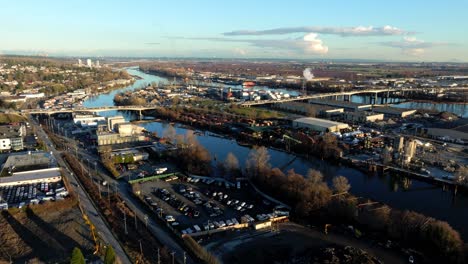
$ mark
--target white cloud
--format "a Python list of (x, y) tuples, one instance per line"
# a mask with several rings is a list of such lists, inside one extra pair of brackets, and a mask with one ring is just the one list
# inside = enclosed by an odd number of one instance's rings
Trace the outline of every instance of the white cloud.
[(421, 40), (418, 39), (414, 37), (404, 37), (401, 41), (397, 41), (383, 42), (380, 43), (381, 45), (395, 48), (399, 48), (404, 54), (412, 56), (419, 56), (423, 55), (426, 51), (426, 50), (436, 46), (450, 45), (450, 44), (442, 42), (428, 42)]
[(425, 49), (419, 48), (415, 48), (413, 49), (402, 49), (403, 53), (408, 55), (417, 57), (423, 55), (425, 53)]
[(225, 42), (235, 42), (246, 43), (252, 46), (260, 48), (270, 48), (274, 49), (278, 51), (291, 51), (297, 54), (319, 54), (319, 55), (328, 53), (328, 47), (324, 45), (323, 41), (319, 39), (317, 33), (308, 33), (304, 37), (295, 39), (241, 39), (237, 38), (203, 37), (188, 38), (182, 37), (177, 37), (172, 39), (200, 40), (210, 41)]
[(278, 28), (265, 30), (240, 30), (228, 32), (223, 33), (226, 36), (240, 36), (277, 35), (281, 35), (295, 33), (308, 33), (312, 32), (322, 34), (345, 36), (375, 36), (398, 35), (406, 35), (414, 33), (391, 26), (387, 25), (382, 27), (365, 26), (347, 27), (327, 27), (317, 26), (295, 27)]
[(319, 54), (324, 54), (328, 53), (328, 46), (323, 45), (323, 41), (320, 39), (318, 39), (318, 35), (315, 33), (309, 33), (304, 36), (303, 39), (306, 43), (306, 47), (305, 51), (310, 53)]
[(248, 53), (247, 52), (245, 49), (239, 48), (235, 48), (233, 52), (236, 54), (244, 56)]

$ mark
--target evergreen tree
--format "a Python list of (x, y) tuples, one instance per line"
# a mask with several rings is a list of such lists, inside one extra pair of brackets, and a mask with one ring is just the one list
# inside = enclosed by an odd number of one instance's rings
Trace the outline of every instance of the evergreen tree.
[(75, 247), (73, 250), (70, 262), (72, 264), (85, 264), (85, 260), (83, 255), (81, 251), (78, 247)]
[(105, 253), (104, 264), (114, 264), (116, 260), (115, 253), (115, 252), (112, 246), (109, 245), (107, 248)]

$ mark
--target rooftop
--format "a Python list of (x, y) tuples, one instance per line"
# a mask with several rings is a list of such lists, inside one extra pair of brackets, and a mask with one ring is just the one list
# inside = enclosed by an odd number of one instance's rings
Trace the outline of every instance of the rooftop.
[(11, 176), (7, 177), (0, 177), (0, 185), (14, 182), (18, 182), (34, 180), (48, 178), (61, 177), (61, 175), (60, 168), (49, 168), (47, 169), (39, 170), (23, 172), (19, 172), (15, 173)]
[(5, 169), (10, 169), (14, 172), (35, 170), (40, 169), (48, 168), (57, 166), (56, 161), (50, 153), (39, 151), (41, 152), (33, 152), (29, 151), (29, 152), (14, 153), (9, 156), (3, 165), (2, 170), (2, 174), (5, 175)]
[(293, 121), (308, 124), (317, 125), (323, 127), (330, 127), (347, 125), (347, 124), (339, 122), (332, 121), (324, 119), (309, 117), (303, 117), (305, 118), (300, 118)]
[(0, 126), (0, 138), (7, 138), (20, 137), (21, 135), (21, 128), (20, 126), (4, 125), (2, 126)]
[(416, 110), (404, 108), (400, 108), (384, 106), (380, 106), (374, 105), (373, 110), (373, 111), (378, 112), (394, 114), (401, 114), (407, 112), (416, 111)]

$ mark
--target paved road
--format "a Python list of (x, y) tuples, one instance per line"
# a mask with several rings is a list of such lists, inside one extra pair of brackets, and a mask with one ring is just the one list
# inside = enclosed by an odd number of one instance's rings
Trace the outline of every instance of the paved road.
[[(310, 248), (321, 247), (328, 247), (333, 245), (350, 246), (364, 250), (379, 258), (384, 263), (401, 264), (408, 263), (406, 256), (398, 252), (372, 244), (368, 241), (334, 233), (330, 233), (327, 235), (315, 228), (310, 229), (292, 222), (279, 224), (280, 233), (275, 233), (268, 230), (249, 231), (241, 233), (240, 235), (221, 238), (208, 243), (205, 247), (221, 258), (228, 253), (230, 254), (238, 248), (237, 247), (247, 243), (248, 246), (266, 246), (263, 241), (268, 240), (273, 241), (277, 240), (273, 244), (281, 245), (285, 246), (288, 242), (294, 246), (305, 242)], [(288, 232), (298, 234), (294, 241), (286, 242), (293, 238), (282, 234), (287, 234)]]
[[(136, 213), (137, 217), (144, 222), (146, 211), (144, 207), (129, 191), (129, 184), (125, 181), (119, 181), (108, 175), (106, 170), (102, 167), (95, 155), (88, 153), (81, 148), (77, 148), (76, 152), (80, 158), (84, 161), (83, 164), (91, 166), (84, 171), (87, 171), (94, 175), (93, 171), (95, 171), (94, 162), (98, 162), (97, 168), (99, 175), (92, 176), (102, 181), (107, 181), (113, 190), (117, 190), (126, 203), (129, 208)], [(183, 258), (185, 250), (180, 246), (165, 227), (161, 227), (155, 220), (153, 215), (149, 214), (148, 217), (148, 226), (152, 234), (164, 245), (168, 248), (169, 252), (175, 252), (174, 257), (180, 263), (184, 263)], [(187, 254), (186, 257), (186, 264), (196, 263)], [(72, 140), (62, 137), (68, 141), (64, 143), (67, 146), (74, 146)], [(70, 150), (71, 151), (75, 152), (75, 148)]]
[(128, 258), (126, 254), (116, 238), (98, 212), (94, 204), (88, 196), (84, 189), (73, 174), (68, 166), (61, 157), (60, 152), (56, 150), (54, 146), (42, 128), (31, 118), (30, 119), (32, 125), (36, 127), (36, 131), (38, 138), (42, 140), (46, 144), (48, 149), (52, 152), (56, 159), (58, 163), (59, 167), (64, 168), (63, 173), (74, 187), (81, 205), (88, 214), (89, 219), (95, 226), (100, 236), (106, 244), (110, 244), (114, 249), (116, 254), (120, 259), (123, 264), (132, 263)]

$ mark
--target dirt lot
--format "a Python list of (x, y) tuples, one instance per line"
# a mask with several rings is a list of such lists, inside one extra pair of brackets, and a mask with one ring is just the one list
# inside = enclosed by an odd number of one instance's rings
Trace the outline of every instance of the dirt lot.
[[(178, 229), (182, 230), (188, 227), (193, 227), (193, 225), (199, 225), (203, 230), (203, 225), (209, 222), (231, 219), (235, 218), (241, 223), (241, 216), (248, 214), (253, 217), (261, 213), (272, 213), (273, 204), (265, 205), (261, 196), (258, 195), (244, 184), (240, 190), (234, 187), (227, 189), (224, 185), (220, 186), (214, 183), (209, 185), (201, 182), (195, 183), (190, 183), (182, 179), (174, 181), (166, 182), (162, 180), (158, 180), (147, 182), (140, 184), (141, 194), (151, 197), (151, 202), (155, 202), (154, 209), (163, 208), (163, 215), (172, 215), (179, 224)], [(169, 200), (165, 201), (153, 190), (160, 189), (166, 189), (170, 194), (166, 196), (172, 196), (183, 203), (187, 205), (195, 211), (199, 211), (199, 216), (195, 217), (191, 214), (186, 215), (171, 205)], [(180, 192), (181, 187), (186, 189), (185, 193), (189, 192), (188, 188), (191, 187), (194, 194), (199, 195), (200, 204), (195, 204), (193, 199), (189, 199)], [(236, 206), (226, 204), (228, 200), (237, 200), (239, 206), (243, 201), (248, 205), (254, 205), (251, 209), (246, 208), (242, 211), (236, 210)], [(219, 207), (223, 213), (217, 216), (209, 215), (213, 212), (205, 207), (206, 202), (210, 202), (212, 208)], [(223, 196), (227, 194), (227, 198), (221, 200), (213, 196), (213, 192), (217, 193), (222, 192)]]
[(69, 261), (68, 259), (74, 247), (80, 247), (85, 256), (92, 253), (93, 244), (88, 226), (84, 222), (81, 216), (81, 213), (75, 202), (70, 198), (65, 200), (56, 202), (50, 202), (21, 209), (13, 209), (1, 212), (0, 217), (0, 261), (8, 261), (10, 256), (17, 263), (33, 260), (51, 263), (64, 263)]
[(324, 247), (328, 247), (337, 245), (342, 246), (350, 246), (364, 250), (386, 263), (406, 263), (406, 257), (401, 254), (393, 252), (377, 245), (373, 245), (367, 241), (352, 238), (334, 234), (325, 235), (324, 233), (314, 229), (309, 229), (293, 223), (284, 223), (279, 225), (279, 232), (270, 232), (270, 230), (265, 230), (255, 231), (251, 230), (240, 232), (233, 232), (209, 238), (206, 237), (203, 243), (205, 247), (216, 255), (225, 263), (271, 263), (276, 262), (281, 263), (315, 250), (319, 250)]

